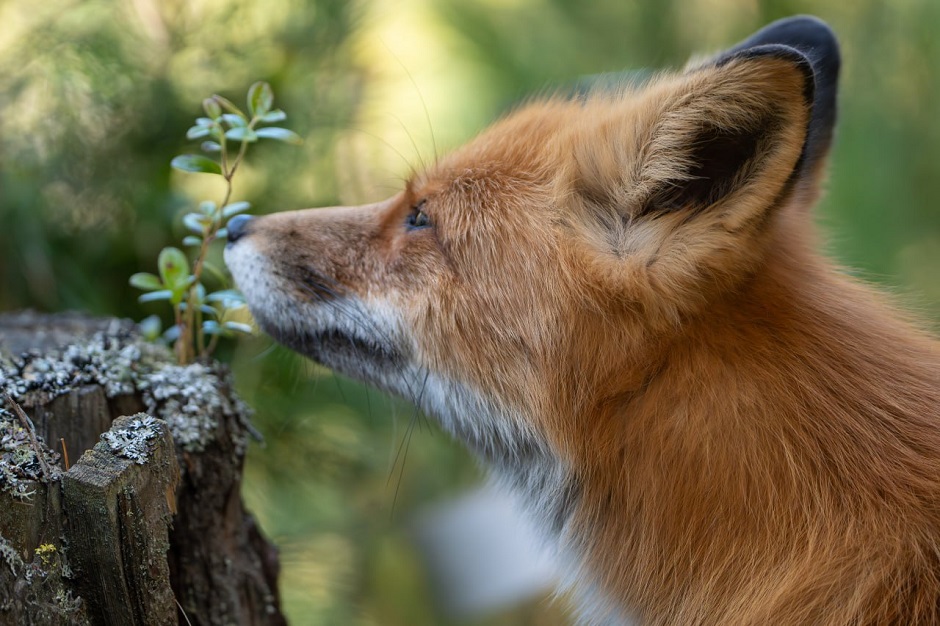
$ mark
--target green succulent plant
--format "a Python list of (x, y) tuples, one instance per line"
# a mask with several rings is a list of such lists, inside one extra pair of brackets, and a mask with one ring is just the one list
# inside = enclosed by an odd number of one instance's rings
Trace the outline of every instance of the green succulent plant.
[[(183, 223), (188, 232), (182, 241), (183, 246), (195, 249), (193, 260), (178, 247), (165, 247), (158, 256), (158, 273), (136, 273), (130, 277), (130, 284), (145, 292), (139, 298), (139, 302), (166, 301), (173, 307), (175, 323), (163, 332), (159, 316), (150, 316), (141, 322), (141, 330), (146, 337), (171, 342), (180, 365), (212, 354), (220, 338), (253, 332), (251, 326), (228, 318), (231, 311), (245, 306), (244, 298), (238, 291), (229, 287), (230, 281), (225, 273), (207, 262), (210, 246), (227, 235), (226, 224), (231, 217), (250, 210), (250, 203), (242, 201), (232, 201), (233, 179), (245, 158), (249, 146), (263, 139), (299, 144), (302, 139), (291, 130), (276, 126), (265, 126), (286, 120), (285, 112), (273, 108), (274, 94), (268, 82), (257, 82), (250, 87), (247, 97), (247, 113), (222, 96), (214, 95), (203, 101), (204, 117), (198, 117), (186, 135), (189, 140), (203, 139), (200, 149), (206, 154), (183, 154), (172, 159), (171, 166), (182, 171), (221, 176), (225, 181), (225, 195), (219, 203), (209, 200), (200, 203), (197, 210), (184, 214)], [(206, 269), (217, 276), (223, 288), (209, 293), (202, 281)]]

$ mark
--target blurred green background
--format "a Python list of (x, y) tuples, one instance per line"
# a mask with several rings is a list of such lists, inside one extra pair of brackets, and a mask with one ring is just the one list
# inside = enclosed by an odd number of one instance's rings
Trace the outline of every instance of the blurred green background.
[[(219, 196), (213, 178), (170, 171), (169, 159), (194, 147), (183, 138), (204, 97), (216, 92), (240, 101), (253, 80), (269, 80), (292, 128), (306, 138), (304, 146), (260, 145), (236, 182), (236, 198), (250, 200), (258, 212), (381, 199), (396, 191), (408, 170), (459, 144), (522, 98), (600, 72), (681, 66), (690, 55), (718, 51), (773, 19), (796, 13), (815, 13), (829, 22), (841, 37), (844, 59), (839, 125), (827, 193), (817, 211), (834, 256), (869, 279), (885, 284), (930, 319), (940, 318), (940, 2), (929, 0), (878, 1), (578, 0), (284, 0), (277, 2), (238, 0), (5, 0), (0, 12), (0, 309), (83, 310), (134, 317), (162, 311), (159, 304), (140, 306), (126, 279), (135, 271), (153, 271), (158, 250), (182, 237), (181, 216), (199, 200)], [(256, 423), (268, 442), (251, 450), (244, 491), (250, 506), (282, 549), (284, 606), (294, 624), (434, 625), (451, 623), (437, 609), (408, 533), (413, 511), (480, 483), (481, 473), (465, 453), (409, 408), (255, 339), (227, 349), (242, 393), (257, 410)], [(493, 625), (566, 623), (560, 609), (540, 599), (476, 623)], [(407, 438), (407, 458), (394, 459)]]

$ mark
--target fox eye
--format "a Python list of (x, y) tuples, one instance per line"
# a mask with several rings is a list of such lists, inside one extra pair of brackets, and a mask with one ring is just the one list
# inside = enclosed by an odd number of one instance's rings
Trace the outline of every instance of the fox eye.
[(423, 201), (412, 208), (406, 219), (406, 225), (409, 230), (419, 229), (429, 227), (431, 224), (430, 219), (423, 209), (425, 202)]

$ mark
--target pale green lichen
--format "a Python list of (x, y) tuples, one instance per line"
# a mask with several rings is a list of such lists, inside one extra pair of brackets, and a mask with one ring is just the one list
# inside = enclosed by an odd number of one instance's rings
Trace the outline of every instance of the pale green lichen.
[(149, 459), (151, 450), (151, 442), (161, 437), (161, 432), (157, 419), (145, 414), (138, 414), (128, 423), (120, 428), (113, 427), (101, 435), (101, 439), (108, 445), (112, 453), (142, 465)]
[(56, 465), (57, 455), (40, 443), (38, 453), (44, 455), (45, 464), (51, 475), (44, 473), (43, 464), (38, 455), (29, 433), (12, 413), (4, 409), (0, 409), (0, 487), (21, 500), (27, 500), (35, 493), (36, 483), (40, 481), (53, 480), (58, 477), (58, 470)]
[[(230, 382), (215, 368), (199, 363), (187, 365), (165, 364), (138, 378), (138, 389), (149, 413), (166, 421), (170, 427), (175, 442), (188, 451), (200, 451), (212, 437), (217, 424), (217, 416), (239, 416), (246, 425), (249, 412), (248, 407), (231, 393), (227, 394), (221, 390), (230, 388)], [(236, 442), (242, 449), (245, 441)]]
[[(249, 432), (249, 408), (231, 392), (229, 376), (221, 366), (198, 363), (182, 366), (176, 364), (170, 352), (163, 346), (143, 341), (136, 333), (120, 329), (97, 333), (90, 338), (60, 350), (52, 350), (42, 354), (28, 352), (16, 357), (0, 357), (0, 394), (7, 393), (15, 400), (29, 393), (42, 393), (49, 399), (67, 393), (79, 386), (93, 384), (103, 387), (108, 398), (125, 395), (139, 394), (148, 413), (167, 422), (176, 443), (185, 451), (199, 452), (217, 436), (217, 420), (222, 416), (236, 416)], [(244, 433), (232, 433), (237, 452), (242, 453), (246, 444)], [(6, 423), (9, 413), (0, 410), (0, 420)], [(0, 481), (4, 471), (0, 466)]]
[(18, 604), (26, 604), (31, 623), (86, 625), (90, 623), (83, 608), (83, 600), (64, 587), (63, 580), (70, 575), (64, 551), (52, 543), (44, 543), (35, 549), (33, 559), (26, 562), (10, 542), (0, 535), (0, 559), (8, 566), (11, 576), (0, 571), (0, 622), (6, 617), (5, 612), (11, 610), (11, 596), (16, 595)]
[(0, 557), (7, 565), (14, 576), (18, 576), (24, 564), (22, 559), (16, 549), (4, 538), (0, 535)]
[(58, 350), (51, 350), (42, 354), (27, 352), (15, 357), (0, 360), (0, 393), (5, 392), (15, 399), (31, 392), (43, 393), (51, 398), (68, 392), (80, 385), (95, 384), (102, 386), (109, 397), (135, 392), (137, 378), (160, 364), (171, 360), (169, 352), (161, 346), (140, 341), (126, 330), (112, 333), (99, 332), (87, 340)]

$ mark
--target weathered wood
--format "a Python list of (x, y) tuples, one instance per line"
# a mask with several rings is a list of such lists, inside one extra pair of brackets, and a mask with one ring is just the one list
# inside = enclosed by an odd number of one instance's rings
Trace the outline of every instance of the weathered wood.
[[(170, 585), (166, 554), (169, 547), (168, 528), (175, 510), (175, 495), (179, 474), (172, 437), (166, 424), (145, 414), (117, 418), (104, 439), (87, 452), (62, 477), (65, 509), (69, 512), (66, 534), (78, 592), (87, 601), (89, 615), (95, 623), (110, 626), (167, 625), (176, 623), (176, 610)], [(142, 446), (133, 459), (126, 451), (126, 445)]]
[[(230, 387), (226, 370), (217, 364), (176, 365), (167, 350), (141, 342), (130, 323), (71, 314), (44, 315), (0, 313), (0, 394), (9, 392), (31, 417), (41, 442), (42, 464), (22, 427), (0, 405), (0, 624), (245, 625), (283, 625), (277, 589), (277, 550), (264, 538), (239, 497), (249, 427), (245, 409)], [(159, 436), (139, 450), (127, 436), (134, 420), (153, 420), (145, 415), (114, 419), (143, 411), (162, 419)], [(65, 471), (60, 440), (64, 440), (73, 465)], [(53, 467), (48, 477), (39, 466)]]
[(36, 403), (29, 408), (37, 432), (52, 449), (60, 448), (63, 441), (68, 450), (73, 450), (76, 458), (85, 450), (92, 448), (98, 440), (99, 436), (110, 427), (112, 416), (107, 398), (103, 389), (96, 385), (84, 385), (57, 397), (47, 404)]
[(0, 624), (18, 626), (56, 624), (86, 626), (89, 622), (81, 599), (74, 594), (68, 583), (69, 566), (63, 547), (62, 535), (63, 511), (58, 468), (54, 465), (55, 457), (40, 441), (37, 445), (19, 423), (12, 419), (0, 419), (0, 437), (3, 453), (0, 463), (0, 482), (4, 488), (0, 492)]
[[(214, 435), (203, 452), (197, 455), (185, 450), (179, 453), (184, 470), (178, 494), (179, 510), (170, 541), (179, 548), (168, 554), (177, 599), (193, 624), (239, 624), (239, 612), (265, 616), (263, 623), (272, 626), (287, 624), (278, 608), (279, 602), (275, 584), (279, 569), (276, 549), (262, 537), (253, 518), (245, 512), (240, 493), (246, 441), (237, 435), (245, 426), (219, 410), (213, 415)], [(232, 393), (227, 382), (222, 379), (220, 391), (226, 396)], [(236, 577), (244, 582), (238, 586), (225, 583), (226, 577)], [(231, 519), (243, 520), (238, 524), (225, 523)]]
[(133, 330), (133, 323), (128, 320), (121, 320), (114, 318), (98, 318), (75, 312), (66, 312), (49, 315), (36, 313), (31, 311), (22, 311), (0, 314), (0, 352), (5, 352), (10, 355), (18, 355), (27, 351), (48, 352), (84, 340), (99, 332), (113, 334), (122, 331), (127, 332)]
[(62, 517), (61, 492), (56, 482), (46, 483), (39, 481), (27, 481), (26, 488), (31, 494), (27, 500), (17, 498), (8, 493), (0, 493), (0, 537), (6, 538), (21, 548), (21, 556), (29, 560), (39, 546), (45, 544), (60, 544)]

